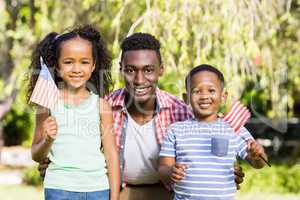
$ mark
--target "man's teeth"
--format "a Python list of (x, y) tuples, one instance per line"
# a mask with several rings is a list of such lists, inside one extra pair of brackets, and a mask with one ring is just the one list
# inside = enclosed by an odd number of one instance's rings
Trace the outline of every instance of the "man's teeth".
[(204, 104), (200, 104), (200, 107), (209, 107), (211, 105), (208, 103)]
[(146, 93), (148, 88), (137, 88), (136, 87), (135, 92), (139, 94), (143, 94)]

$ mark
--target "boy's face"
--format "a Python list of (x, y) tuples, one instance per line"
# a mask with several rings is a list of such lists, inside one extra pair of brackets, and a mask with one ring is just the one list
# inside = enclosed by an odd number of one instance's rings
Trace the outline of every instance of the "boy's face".
[(195, 116), (197, 120), (208, 122), (217, 120), (217, 113), (223, 100), (224, 102), (227, 96), (223, 92), (221, 82), (216, 74), (212, 72), (208, 71), (200, 71), (192, 76), (190, 87), (190, 93), (189, 95), (192, 108)]

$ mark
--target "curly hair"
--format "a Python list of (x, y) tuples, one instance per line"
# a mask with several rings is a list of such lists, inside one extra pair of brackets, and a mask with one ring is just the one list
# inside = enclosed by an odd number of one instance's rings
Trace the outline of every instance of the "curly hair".
[(54, 80), (57, 86), (62, 80), (58, 74), (57, 70), (58, 66), (58, 60), (60, 56), (61, 48), (63, 42), (78, 37), (87, 40), (92, 43), (92, 48), (93, 58), (95, 65), (95, 69), (92, 74), (89, 80), (89, 86), (92, 86), (91, 90), (96, 93), (103, 97), (108, 94), (112, 85), (111, 74), (111, 57), (108, 52), (106, 45), (102, 37), (98, 31), (94, 27), (90, 25), (82, 25), (84, 26), (79, 26), (65, 33), (59, 35), (58, 33), (52, 32), (45, 36), (43, 40), (39, 42), (35, 50), (33, 51), (31, 63), (30, 67), (31, 71), (31, 75), (28, 89), (27, 93), (27, 97), (28, 103), (38, 78), (41, 69), (40, 58), (41, 56), (48, 67), (54, 78)]
[(121, 61), (123, 60), (124, 54), (126, 51), (135, 50), (142, 50), (147, 49), (156, 51), (156, 53), (158, 57), (159, 62), (162, 63), (162, 60), (160, 50), (160, 43), (153, 35), (146, 33), (135, 33), (124, 39), (121, 45), (121, 51), (122, 49), (121, 57)]

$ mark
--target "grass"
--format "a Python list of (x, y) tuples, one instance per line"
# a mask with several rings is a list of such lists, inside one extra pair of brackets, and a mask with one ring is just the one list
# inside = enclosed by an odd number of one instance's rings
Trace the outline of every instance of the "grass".
[(43, 192), (42, 188), (38, 187), (34, 187), (25, 185), (0, 185), (0, 194), (1, 200), (40, 200), (44, 199)]
[[(43, 191), (42, 188), (23, 185), (0, 185), (0, 194), (1, 200), (20, 200), (18, 199), (27, 200), (40, 200), (44, 199), (43, 195)], [(252, 192), (244, 193), (239, 192), (238, 191), (236, 200), (254, 200), (252, 199), (259, 200), (299, 200), (300, 198), (300, 194), (277, 194), (263, 193), (254, 191), (250, 191)]]

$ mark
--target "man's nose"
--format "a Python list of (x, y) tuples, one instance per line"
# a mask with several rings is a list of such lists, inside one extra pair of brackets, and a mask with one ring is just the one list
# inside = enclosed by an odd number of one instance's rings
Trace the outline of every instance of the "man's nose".
[(145, 81), (145, 77), (143, 71), (137, 71), (134, 81), (135, 84), (143, 84)]

